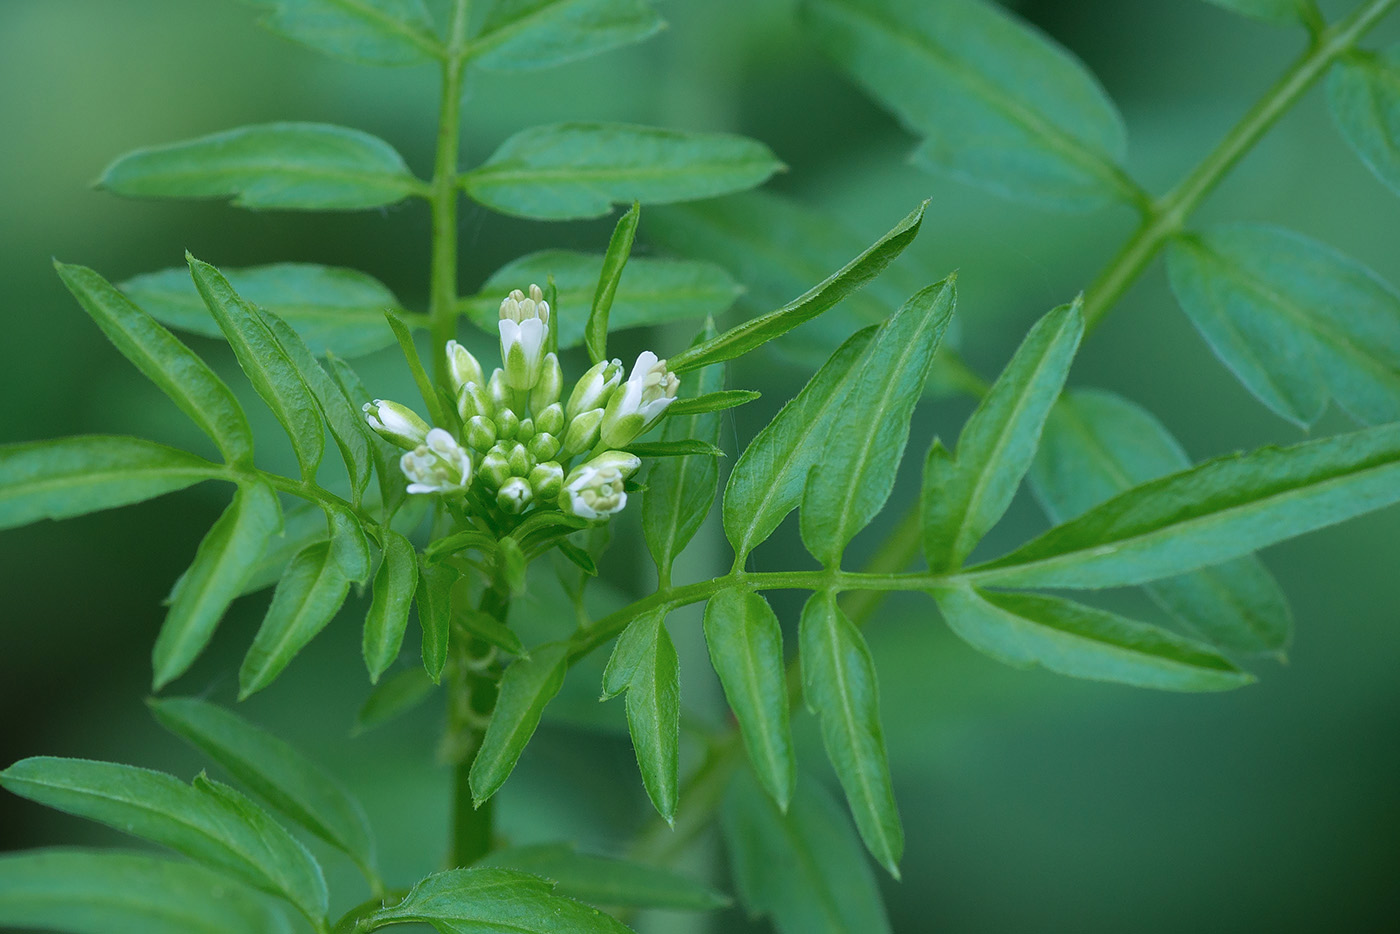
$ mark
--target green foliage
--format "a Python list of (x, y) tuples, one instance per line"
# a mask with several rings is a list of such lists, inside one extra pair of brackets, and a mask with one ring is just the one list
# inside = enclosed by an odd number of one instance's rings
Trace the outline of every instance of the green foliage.
[(478, 806), (490, 798), (504, 784), (538, 725), (545, 707), (560, 692), (567, 668), (568, 648), (567, 644), (558, 643), (534, 648), (528, 658), (519, 658), (508, 666), (501, 678), (496, 707), (470, 770), (470, 788), (474, 801)]
[(632, 207), (619, 219), (609, 243), (585, 328), (584, 344), (594, 364), (606, 359), (606, 341), (610, 311), (623, 271), (630, 256), (640, 215), (640, 204), (634, 200)]
[(1328, 93), (1331, 112), (1343, 136), (1372, 172), (1393, 191), (1400, 194), (1400, 48), (1393, 47), (1378, 53), (1355, 51), (1338, 63), (1329, 74)]
[(1209, 2), (1242, 15), (1265, 21), (1286, 25), (1308, 24), (1314, 22), (1319, 16), (1314, 0), (1206, 0)]
[(512, 869), (530, 873), (556, 883), (555, 894), (600, 906), (665, 909), (683, 911), (703, 911), (726, 907), (730, 900), (712, 888), (678, 874), (654, 866), (578, 852), (568, 844), (545, 844), (504, 849), (488, 855), (478, 866)]
[(259, 22), (273, 32), (329, 55), (354, 62), (376, 65), (406, 65), (429, 61), (442, 54), (424, 0), (242, 0), (248, 4), (265, 11)]
[(433, 693), (435, 686), (423, 669), (417, 666), (402, 669), (379, 681), (357, 714), (353, 731), (355, 735), (389, 722), (420, 705)]
[(459, 572), (454, 567), (431, 564), (420, 556), (417, 579), (416, 600), (417, 616), (422, 636), (421, 653), (424, 669), (434, 683), (440, 682), (447, 659), (451, 627), (451, 591), (459, 576)]
[(334, 560), (329, 542), (310, 545), (295, 556), (275, 589), (271, 604), (239, 672), (240, 699), (244, 699), (269, 685), (290, 662), (330, 621), (344, 603), (350, 586)]
[(363, 629), (363, 654), (372, 682), (377, 683), (381, 675), (397, 659), (406, 629), (415, 591), (418, 585), (418, 564), (413, 545), (399, 533), (390, 530), (385, 533), (383, 558), (374, 579), (372, 600)]
[(663, 615), (650, 617), (655, 623), (642, 633), (641, 646), (628, 683), (625, 702), (629, 730), (645, 788), (658, 813), (670, 824), (674, 824), (679, 794), (679, 754), (680, 708), (679, 661)]
[(662, 27), (662, 20), (651, 7), (649, 0), (494, 0), (479, 32), (472, 40), (467, 50), (468, 59), (478, 67), (500, 71), (525, 71), (555, 66), (648, 38)]

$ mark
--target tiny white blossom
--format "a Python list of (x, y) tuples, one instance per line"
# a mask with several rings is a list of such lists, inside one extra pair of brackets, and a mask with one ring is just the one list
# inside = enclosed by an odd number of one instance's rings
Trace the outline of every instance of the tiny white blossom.
[(619, 448), (630, 442), (648, 428), (675, 399), (679, 386), (679, 378), (667, 369), (665, 360), (660, 360), (652, 351), (644, 351), (639, 356), (627, 381), (621, 384), (608, 401), (601, 429), (601, 438), (604, 445), (610, 448)]
[(424, 443), (431, 427), (420, 417), (406, 406), (387, 400), (377, 399), (370, 403), (365, 403), (362, 409), (371, 428), (390, 442), (406, 449), (411, 450)]
[(582, 375), (571, 394), (565, 410), (566, 420), (571, 421), (584, 412), (605, 407), (613, 391), (620, 383), (623, 373), (623, 367), (620, 359), (600, 361)]
[(621, 511), (626, 506), (627, 496), (624, 488), (626, 479), (640, 466), (640, 458), (624, 452), (609, 451), (574, 469), (570, 474), (559, 497), (561, 508), (567, 513), (592, 521), (604, 519)]
[(513, 291), (501, 304), (498, 326), (506, 381), (514, 390), (527, 391), (533, 388), (540, 379), (548, 333), (550, 309), (537, 285), (531, 285), (529, 298), (518, 290)]
[(446, 430), (434, 428), (427, 433), (425, 442), (401, 457), (400, 466), (403, 473), (410, 481), (406, 492), (417, 494), (451, 492), (464, 489), (471, 483), (472, 465), (470, 456)]

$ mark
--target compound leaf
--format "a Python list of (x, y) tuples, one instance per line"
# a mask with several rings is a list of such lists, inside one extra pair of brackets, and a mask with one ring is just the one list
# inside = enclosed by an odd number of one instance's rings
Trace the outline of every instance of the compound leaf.
[(500, 71), (519, 71), (546, 68), (593, 55), (648, 38), (662, 28), (662, 20), (647, 0), (496, 0), (468, 50), (469, 60), (479, 67)]

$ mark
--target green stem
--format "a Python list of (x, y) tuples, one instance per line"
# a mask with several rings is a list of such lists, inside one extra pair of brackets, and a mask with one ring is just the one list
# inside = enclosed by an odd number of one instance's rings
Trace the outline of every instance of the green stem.
[[(460, 627), (453, 625), (453, 636), (457, 644), (457, 653), (448, 692), (448, 746), (454, 763), (453, 808), (450, 862), (453, 867), (469, 866), (494, 849), (494, 799), (488, 800), (477, 807), (470, 788), (470, 770), (485, 737), (485, 727), (495, 706), (498, 690), (498, 669), (487, 661), (494, 653)], [(497, 581), (482, 595), (480, 610), (505, 624), (510, 607), (508, 591)]]
[(432, 231), (429, 308), (435, 378), (439, 384), (446, 384), (445, 345), (456, 333), (458, 222), (458, 167), (462, 86), (466, 57), (466, 33), (470, 11), (470, 0), (454, 0), (451, 27), (442, 69), (442, 89), (434, 173), (430, 198)]

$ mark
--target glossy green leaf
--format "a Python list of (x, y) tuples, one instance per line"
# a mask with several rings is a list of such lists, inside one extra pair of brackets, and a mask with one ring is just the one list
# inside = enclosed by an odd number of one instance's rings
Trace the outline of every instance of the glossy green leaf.
[(666, 417), (675, 417), (725, 411), (748, 403), (762, 397), (759, 392), (748, 390), (719, 390), (676, 400), (665, 410)]
[(664, 607), (646, 612), (632, 620), (618, 637), (603, 674), (602, 699), (614, 697), (627, 689), (639, 664), (655, 638), (655, 630), (663, 625), (666, 613)]
[(13, 793), (61, 811), (103, 823), (118, 830), (167, 847), (215, 869), (228, 871), (251, 886), (286, 898), (309, 918), (323, 918), (327, 911), (327, 889), (321, 870), (306, 848), (254, 804), (232, 790), (204, 780), (193, 787), (167, 774), (120, 764), (84, 760), (38, 757), (25, 759), (0, 773), (0, 785)]
[(866, 250), (816, 286), (777, 310), (745, 322), (696, 347), (690, 348), (670, 360), (670, 368), (678, 372), (735, 358), (782, 335), (819, 315), (861, 288), (865, 283), (879, 275), (912, 241), (922, 222), (927, 203), (924, 202)]
[[(329, 350), (354, 358), (393, 344), (395, 340), (382, 315), (385, 308), (401, 308), (401, 303), (387, 287), (370, 275), (351, 269), (299, 263), (283, 263), (264, 266), (222, 270), (232, 287), (246, 300), (286, 321), (318, 356)], [(136, 276), (121, 284), (121, 291), (151, 316), (169, 326), (204, 336), (222, 338), (223, 334), (193, 285), (188, 268), (180, 267)]]
[(417, 587), (415, 595), (417, 614), (421, 632), (421, 655), (425, 670), (435, 683), (440, 681), (447, 657), (451, 628), (451, 592), (461, 573), (450, 565), (430, 563), (420, 555)]
[(648, 38), (662, 28), (662, 20), (647, 0), (496, 0), (468, 50), (469, 60), (479, 67), (501, 71), (524, 71), (550, 67), (593, 55)]
[(514, 655), (521, 656), (529, 655), (517, 634), (505, 624), (486, 613), (469, 608), (461, 614), (460, 622), (465, 630), (486, 642)]
[(251, 575), (245, 583), (239, 595), (247, 595), (274, 586), (281, 577), (287, 565), (296, 554), (309, 545), (326, 539), (328, 522), (324, 510), (317, 503), (306, 501), (297, 501), (284, 511), (282, 532), (271, 539)]
[[(214, 441), (225, 458), (234, 463), (252, 464), (253, 440), (246, 417), (228, 386), (195, 354), (156, 321), (92, 269), (55, 262), (61, 280), (119, 351), (162, 391)], [(189, 284), (188, 274), (183, 274), (184, 281)]]
[(820, 783), (803, 774), (798, 779), (791, 805), (784, 814), (745, 772), (734, 777), (721, 810), (721, 825), (740, 901), (750, 914), (770, 917), (779, 934), (890, 934), (891, 930), (873, 872), (846, 814)]
[(266, 687), (315, 636), (319, 634), (341, 608), (349, 592), (349, 584), (334, 560), (329, 543), (317, 543), (306, 548), (293, 559), (276, 588), (268, 611), (239, 671), (240, 700)]
[(472, 198), (499, 212), (536, 219), (561, 220), (600, 217), (610, 212), (613, 204), (633, 202), (652, 204), (702, 199), (756, 187), (783, 166), (765, 145), (747, 138), (726, 134), (690, 132), (616, 123), (563, 123), (530, 128), (513, 135), (482, 165), (462, 175), (462, 186)]
[(201, 541), (191, 565), (175, 583), (169, 601), (170, 607), (153, 648), (153, 687), (157, 691), (186, 671), (207, 645), (230, 603), (243, 592), (272, 540), (282, 530), (282, 515), (276, 493), (262, 481), (240, 485), (232, 502)]
[(1277, 413), (1305, 427), (1321, 416), (1329, 395), (1360, 420), (1375, 424), (1400, 419), (1400, 293), (1361, 264), (1317, 242), (1285, 230), (1258, 225), (1232, 225), (1176, 239), (1167, 252), (1168, 270), (1176, 298), (1217, 354), (1251, 392)]
[(499, 542), (496, 551), (496, 558), (500, 575), (507, 585), (511, 595), (517, 597), (525, 593), (526, 583), (527, 561), (517, 539), (508, 536)]
[(679, 664), (676, 652), (662, 615), (657, 615), (655, 626), (640, 652), (628, 686), (625, 701), (629, 730), (646, 791), (657, 811), (669, 824), (673, 824), (679, 795), (679, 754), (680, 706)]
[(528, 658), (519, 658), (507, 667), (502, 677), (496, 707), (469, 775), (470, 788), (475, 802), (478, 806), (492, 796), (504, 784), (538, 725), (545, 707), (560, 691), (568, 666), (568, 644), (555, 643), (534, 649)]
[(537, 876), (508, 869), (492, 868), (454, 869), (431, 875), (414, 886), (403, 900), (370, 916), (364, 930), (374, 930), (384, 925), (416, 921), (431, 923), (441, 934), (493, 934), (507, 931), (511, 934), (628, 934), (630, 929), (596, 909), (554, 894), (552, 884)]
[[(1039, 451), (1029, 476), (1031, 487), (1053, 523), (1061, 523), (1138, 484), (1190, 467), (1190, 461), (1180, 445), (1151, 413), (1123, 398), (1104, 391), (1077, 390), (1062, 395), (1047, 420)], [(1250, 653), (1283, 651), (1288, 642), (1292, 626), (1291, 613), (1281, 588), (1259, 559), (1252, 555), (1209, 568), (1143, 585), (1150, 596), (1160, 605), (1213, 644), (1225, 649)]]
[(318, 404), (297, 369), (258, 310), (239, 295), (217, 269), (187, 254), (192, 277), (206, 305), (217, 321), (233, 349), (241, 367), (258, 393), (287, 432), (305, 479), (314, 479), (324, 447), (324, 431)]
[(383, 559), (374, 578), (371, 604), (364, 623), (362, 651), (372, 682), (377, 683), (383, 672), (392, 664), (399, 654), (418, 581), (418, 560), (413, 546), (405, 537), (387, 528), (384, 532)]
[(1353, 50), (1332, 67), (1328, 77), (1328, 98), (1334, 120), (1349, 144), (1376, 176), (1396, 193), (1400, 195), (1400, 48), (1393, 47), (1381, 52)]
[(1220, 563), (1274, 543), (1400, 502), (1400, 425), (1385, 425), (1282, 448), (1267, 447), (1210, 461), (1188, 470), (1140, 485), (1051, 530), (1000, 559), (981, 565), (970, 575), (979, 586), (1097, 588), (1141, 583)]
[(824, 746), (844, 790), (861, 837), (873, 856), (897, 879), (904, 838), (894, 797), (880, 718), (876, 670), (864, 638), (838, 606), (834, 593), (814, 593), (804, 608), (799, 626), (799, 645), (804, 694), (807, 705), (820, 719)]
[(231, 199), (235, 206), (253, 209), (312, 210), (356, 210), (392, 204), (422, 190), (422, 183), (413, 177), (400, 155), (388, 143), (361, 131), (331, 125), (308, 123), (274, 123), (238, 128), (174, 144), (136, 150), (115, 160), (105, 171), (97, 184), (121, 196), (152, 198)]
[(811, 468), (826, 455), (826, 439), (847, 395), (852, 376), (877, 330), (872, 326), (848, 338), (796, 397), (782, 408), (776, 417), (755, 437), (736, 462), (725, 489), (723, 512), (725, 532), (738, 558), (746, 558), (753, 548), (768, 538), (791, 510), (798, 506)]
[(705, 911), (725, 907), (730, 903), (728, 898), (708, 886), (660, 867), (578, 852), (569, 844), (545, 844), (510, 848), (489, 853), (477, 866), (512, 869), (537, 875), (556, 884), (555, 894), (602, 906), (664, 909), (686, 911)]
[(92, 435), (0, 445), (0, 528), (15, 528), (43, 519), (61, 519), (147, 500), (212, 478), (230, 479), (223, 469), (194, 455), (163, 445), (133, 437)]
[(917, 293), (879, 329), (850, 380), (850, 388), (832, 424), (820, 459), (810, 472), (802, 497), (800, 528), (803, 542), (814, 557), (826, 565), (837, 565), (848, 542), (880, 511), (893, 488), (894, 479), (908, 439), (910, 418), (923, 389), (934, 355), (955, 309), (955, 289), (952, 277)]
[(148, 704), (160, 724), (204, 753), (273, 808), (325, 842), (347, 854), (363, 869), (374, 864), (373, 844), (368, 822), (359, 803), (347, 793), (335, 778), (286, 743), (226, 709), (195, 698), (149, 699)]
[(935, 589), (934, 595), (951, 629), (971, 645), (998, 660), (1019, 667), (1042, 666), (1051, 671), (1070, 676), (1166, 690), (1189, 691), (1224, 690), (1251, 683), (1254, 679), (1204, 644), (1110, 612), (1049, 596), (977, 590), (964, 586)]
[(423, 0), (242, 0), (247, 4), (266, 11), (258, 22), (270, 31), (337, 58), (373, 65), (406, 65), (429, 61), (441, 56), (441, 46), (434, 32), (432, 20)]
[(415, 666), (397, 671), (377, 684), (357, 713), (352, 735), (356, 735), (391, 721), (421, 705), (434, 691), (436, 686), (421, 667)]
[(931, 570), (938, 571), (959, 568), (981, 538), (1001, 519), (1034, 458), (1046, 418), (1062, 388), (1085, 328), (1079, 301), (1052, 310), (1031, 329), (1013, 357), (962, 429), (954, 457), (937, 443), (931, 449), (925, 465), (921, 505), (923, 546)]
[(221, 875), (202, 867), (133, 853), (52, 849), (0, 855), (0, 926), (61, 931), (71, 934), (287, 934), (291, 930), (284, 916), (251, 891)]
[[(709, 263), (635, 256), (628, 261), (626, 277), (620, 282), (609, 315), (609, 330), (613, 333), (635, 327), (718, 316), (730, 308), (740, 289), (724, 270)], [(554, 277), (563, 314), (553, 304), (560, 348), (568, 348), (583, 344), (586, 318), (569, 310), (589, 307), (601, 274), (603, 256), (560, 250), (547, 250), (522, 257), (495, 271), (477, 296), (467, 301), (466, 309), (472, 321), (494, 336), (500, 299), (511, 290)]]
[(611, 237), (585, 327), (585, 346), (592, 361), (596, 363), (606, 360), (606, 340), (609, 329), (609, 314), (624, 270), (631, 253), (640, 214), (640, 204), (634, 201), (632, 206), (619, 220)]
[(1139, 194), (1118, 168), (1126, 148), (1122, 121), (1106, 93), (1082, 63), (1048, 37), (984, 0), (804, 0), (801, 9), (809, 33), (850, 75), (924, 141), (913, 158), (917, 164), (1007, 196), (1064, 209), (1087, 209), (1115, 199), (1138, 200)]
[(704, 631), (712, 663), (719, 676), (729, 705), (736, 716), (753, 770), (765, 790), (784, 812), (788, 808), (797, 775), (791, 735), (781, 625), (766, 599), (758, 593), (724, 589), (709, 600), (704, 617)]
[(332, 560), (342, 575), (350, 582), (362, 584), (368, 580), (372, 571), (372, 560), (368, 538), (360, 518), (343, 505), (329, 501), (323, 504), (327, 520)]
[(1314, 0), (1206, 0), (1208, 2), (1236, 13), (1256, 19), (1286, 25), (1295, 25), (1308, 23), (1312, 17), (1318, 16)]

